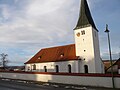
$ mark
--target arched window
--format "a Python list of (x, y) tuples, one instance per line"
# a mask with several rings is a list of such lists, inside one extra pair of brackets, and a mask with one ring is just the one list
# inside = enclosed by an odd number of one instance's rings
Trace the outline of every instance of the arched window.
[(47, 72), (47, 68), (48, 67), (44, 66), (44, 71)]
[(68, 72), (71, 73), (71, 65), (69, 63), (68, 68)]
[(33, 68), (33, 70), (36, 70), (36, 65), (34, 63)]
[(88, 73), (88, 65), (84, 65), (84, 67), (85, 73)]
[(28, 72), (30, 70), (30, 66), (28, 66)]
[(59, 67), (60, 66), (56, 65), (56, 73), (60, 72), (59, 71)]

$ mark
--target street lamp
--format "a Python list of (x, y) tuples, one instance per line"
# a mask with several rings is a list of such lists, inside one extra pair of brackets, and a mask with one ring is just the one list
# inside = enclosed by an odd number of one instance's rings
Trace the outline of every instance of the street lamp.
[(111, 70), (112, 80), (113, 88), (115, 88), (114, 81), (114, 77), (113, 73), (114, 75), (113, 71), (113, 67), (112, 58), (111, 51), (110, 38), (109, 33), (110, 31), (108, 29), (108, 25), (106, 23), (106, 28), (105, 32), (106, 32), (108, 36), (108, 40), (109, 52), (110, 58)]
[[(120, 59), (120, 52), (119, 52), (119, 59)], [(120, 48), (120, 47), (119, 47)], [(120, 50), (120, 49), (119, 49)]]

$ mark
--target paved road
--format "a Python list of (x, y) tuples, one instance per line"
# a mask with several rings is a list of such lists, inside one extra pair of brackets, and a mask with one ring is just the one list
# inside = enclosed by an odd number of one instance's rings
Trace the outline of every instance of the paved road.
[(33, 83), (32, 81), (32, 83), (24, 81), (12, 81), (8, 79), (0, 79), (0, 90), (57, 90), (55, 89), (60, 90), (116, 90), (114, 89), (110, 89), (100, 88), (86, 87), (71, 86), (66, 85), (62, 85), (50, 84), (46, 83), (42, 84), (44, 83), (40, 84), (41, 83), (37, 84), (39, 83)]
[(62, 88), (59, 87), (58, 89), (57, 85), (55, 86), (56, 85), (51, 86), (47, 84), (41, 84), (43, 85), (32, 83), (27, 83), (24, 81), (14, 81), (4, 80), (0, 80), (0, 90), (57, 90), (55, 89), (60, 90), (70, 90), (72, 89), (67, 89), (60, 87)]

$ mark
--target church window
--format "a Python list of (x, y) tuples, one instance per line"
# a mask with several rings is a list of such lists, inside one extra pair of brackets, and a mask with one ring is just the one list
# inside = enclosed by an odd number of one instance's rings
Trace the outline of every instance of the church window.
[(71, 65), (69, 63), (68, 68), (68, 72), (71, 73)]
[(57, 64), (55, 68), (56, 68), (56, 73), (60, 72), (59, 71), (59, 66)]
[(47, 72), (47, 68), (48, 67), (44, 66), (44, 71)]
[(28, 70), (29, 72), (30, 68), (28, 65)]
[(82, 32), (81, 30), (81, 35), (84, 35), (85, 34), (85, 30), (83, 30)]
[(84, 65), (84, 67), (85, 73), (88, 73), (88, 65)]
[(36, 70), (36, 65), (34, 63), (33, 68), (33, 70)]

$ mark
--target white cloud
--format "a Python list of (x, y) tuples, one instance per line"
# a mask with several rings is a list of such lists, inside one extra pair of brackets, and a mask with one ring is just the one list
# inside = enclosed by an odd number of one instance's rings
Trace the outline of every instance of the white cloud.
[(3, 7), (3, 8), (2, 12), (3, 16), (4, 19), (8, 19), (10, 15), (9, 11), (7, 7)]
[[(29, 1), (29, 5), (26, 5), (21, 14), (21, 10), (16, 12), (17, 11), (12, 12), (14, 13), (14, 18), (12, 18), (11, 22), (5, 23), (2, 24), (0, 28), (1, 30), (5, 30), (0, 32), (2, 33), (0, 41), (9, 42), (22, 42), (22, 41), (27, 43), (28, 42), (37, 43), (40, 39), (48, 41), (50, 40), (52, 41), (56, 40), (54, 39), (55, 35), (60, 39), (62, 37), (66, 37), (70, 30), (68, 22), (67, 20), (70, 19), (69, 16), (69, 11), (66, 13), (65, 12), (67, 11), (61, 11), (63, 10), (59, 9), (61, 7), (62, 9), (61, 5), (65, 6), (65, 4), (66, 0), (61, 1), (51, 0), (51, 2), (46, 0), (46, 1), (43, 2), (38, 0), (34, 0), (36, 1), (31, 1), (31, 4)], [(39, 7), (41, 3), (45, 3), (41, 7), (47, 7), (48, 5), (48, 8), (40, 9), (39, 8)], [(39, 12), (39, 16), (34, 16), (34, 14), (38, 14), (36, 13)], [(44, 11), (49, 12), (51, 12), (52, 13), (45, 14)], [(33, 12), (33, 16), (31, 18), (31, 16)], [(36, 12), (34, 9), (38, 10)], [(56, 2), (53, 4), (51, 3)], [(38, 9), (36, 9), (37, 6), (38, 8)], [(33, 9), (32, 11), (31, 8)], [(26, 12), (28, 13), (24, 13), (25, 12)], [(67, 14), (68, 12), (68, 15), (65, 14)], [(60, 6), (59, 4), (60, 2)], [(35, 8), (34, 7), (35, 6), (36, 6)], [(27, 11), (28, 9), (28, 12)], [(52, 12), (51, 11), (52, 9)], [(44, 14), (46, 15), (43, 15)], [(13, 33), (10, 33), (11, 32)]]
[(10, 16), (10, 12), (8, 6), (4, 4), (2, 4), (0, 5), (1, 15), (1, 22), (3, 20), (7, 20)]
[(15, 5), (18, 1), (19, 0), (14, 0)]
[(30, 0), (30, 3), (27, 8), (27, 13), (30, 15), (36, 16), (43, 15), (48, 13), (53, 12), (57, 10), (69, 0), (43, 0), (45, 1), (41, 0), (36, 0), (31, 2)]
[[(70, 24), (74, 22), (70, 20), (73, 20), (74, 12), (75, 11), (77, 7), (75, 5), (72, 9), (71, 6), (76, 3), (72, 1), (74, 0), (69, 0), (69, 2), (68, 4), (68, 0), (61, 0), (63, 1), (57, 0), (29, 0), (24, 7), (23, 5), (22, 8), (17, 9), (16, 10), (17, 6), (15, 6), (11, 8), (7, 6), (6, 9), (6, 13), (4, 10), (4, 17), (6, 17), (1, 19), (3, 19), (7, 18), (8, 20), (9, 21), (2, 22), (0, 25), (0, 43), (3, 43), (0, 45), (2, 49), (3, 48), (1, 52), (7, 52), (12, 60), (13, 61), (18, 61), (22, 59), (22, 62), (28, 60), (29, 57), (33, 55), (43, 47), (53, 46), (58, 45), (67, 44), (73, 42), (73, 30), (69, 27), (73, 27), (71, 28), (75, 27)], [(24, 58), (21, 56), (20, 52), (24, 52), (25, 53)], [(12, 11), (8, 13), (7, 14), (7, 10)], [(15, 56), (10, 56), (11, 54), (11, 53)], [(11, 50), (15, 51), (13, 52), (9, 51)], [(17, 55), (15, 54), (18, 53)]]

